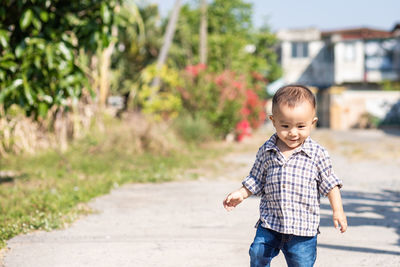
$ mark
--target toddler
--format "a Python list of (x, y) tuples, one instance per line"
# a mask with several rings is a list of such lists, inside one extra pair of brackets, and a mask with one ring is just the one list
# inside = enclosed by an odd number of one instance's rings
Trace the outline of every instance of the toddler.
[(333, 225), (343, 233), (347, 230), (347, 221), (344, 213), (339, 189), (342, 187), (342, 181), (334, 174), (327, 150), (310, 138), (310, 133), (317, 120), (315, 113), (316, 103), (314, 95), (307, 87), (300, 85), (289, 85), (279, 89), (273, 97), (272, 112), (270, 118), (276, 131), (260, 148), (257, 153), (255, 162), (249, 174), (244, 180), (241, 188), (231, 193), (224, 199), (223, 204), (228, 211), (232, 210), (245, 199), (252, 195), (261, 196), (260, 207), (260, 217), (256, 225), (257, 229), (255, 237), (249, 251), (251, 267), (261, 267), (270, 266), (271, 259), (283, 251), (288, 266), (301, 266), (308, 267), (313, 266), (316, 259), (317, 236), (319, 232), (320, 212), (320, 195), (328, 196), (333, 212)]

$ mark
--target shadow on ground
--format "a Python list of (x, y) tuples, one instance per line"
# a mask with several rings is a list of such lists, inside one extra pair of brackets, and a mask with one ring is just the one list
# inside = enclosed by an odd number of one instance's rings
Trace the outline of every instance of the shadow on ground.
[(398, 137), (400, 137), (400, 127), (396, 127), (398, 128), (381, 128), (381, 129), (384, 133), (388, 135), (392, 135)]
[[(363, 226), (377, 226), (391, 228), (395, 229), (398, 236), (397, 239), (397, 245), (400, 245), (400, 215), (398, 203), (400, 202), (400, 192), (388, 190), (385, 190), (379, 193), (368, 193), (352, 191), (342, 191), (342, 195), (345, 211), (349, 214), (353, 214), (347, 217), (348, 223), (350, 227)], [(323, 244), (319, 244), (320, 247), (332, 248), (333, 249), (357, 251), (358, 252), (400, 255), (400, 253), (396, 251), (390, 251), (379, 249), (375, 249), (359, 247), (342, 246)], [(332, 226), (332, 220), (330, 216), (321, 216), (320, 226)], [(321, 204), (321, 209), (330, 210), (330, 206), (327, 204)], [(371, 216), (372, 213), (375, 216)]]

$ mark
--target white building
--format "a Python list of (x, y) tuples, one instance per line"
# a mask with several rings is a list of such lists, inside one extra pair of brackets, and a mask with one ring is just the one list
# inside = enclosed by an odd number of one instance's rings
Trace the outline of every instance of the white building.
[(360, 28), (332, 31), (321, 31), (315, 28), (281, 30), (277, 32), (277, 36), (280, 41), (280, 55), (283, 72), (284, 84), (299, 83), (322, 88), (334, 85), (369, 83), (379, 83), (385, 80), (395, 81), (400, 79), (400, 26), (396, 25), (392, 31), (385, 31), (366, 28)]

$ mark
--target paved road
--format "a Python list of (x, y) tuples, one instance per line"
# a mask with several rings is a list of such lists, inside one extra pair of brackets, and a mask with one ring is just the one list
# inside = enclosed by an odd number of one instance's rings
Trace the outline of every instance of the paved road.
[[(90, 206), (99, 212), (80, 219), (67, 229), (48, 232), (38, 232), (16, 237), (8, 242), (8, 249), (3, 263), (7, 267), (28, 266), (32, 267), (77, 266), (135, 266), (139, 267), (162, 266), (192, 266), (197, 267), (220, 266), (239, 267), (248, 266), (248, 249), (255, 232), (254, 225), (258, 217), (258, 198), (249, 198), (235, 210), (229, 213), (224, 210), (221, 203), (226, 194), (240, 186), (240, 180), (254, 160), (255, 151), (239, 150), (220, 161), (225, 168), (217, 172), (205, 174), (197, 181), (185, 181), (160, 184), (137, 184), (127, 185), (115, 190), (110, 194), (91, 201)], [(337, 174), (344, 180), (345, 186), (342, 192), (345, 208), (349, 223), (349, 229), (345, 234), (341, 234), (332, 226), (328, 201), (323, 198), (322, 205), (321, 234), (319, 238), (318, 257), (316, 266), (328, 267), (333, 266), (400, 266), (400, 166), (398, 158), (389, 161), (385, 158), (362, 158), (346, 156), (333, 149), (332, 158)], [(330, 143), (334, 148), (340, 141), (343, 146), (347, 139), (370, 144), (382, 144), (382, 140), (389, 141), (393, 149), (400, 149), (400, 138), (376, 132), (372, 134), (358, 133), (348, 133), (339, 137), (338, 143)], [(331, 141), (335, 133), (321, 131), (316, 133), (316, 139), (324, 137)], [(281, 253), (273, 262), (272, 266), (286, 266)]]

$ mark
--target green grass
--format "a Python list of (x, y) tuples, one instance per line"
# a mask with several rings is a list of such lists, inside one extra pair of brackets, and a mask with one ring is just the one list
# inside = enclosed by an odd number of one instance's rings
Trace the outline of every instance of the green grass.
[[(94, 197), (108, 193), (111, 189), (126, 183), (161, 182), (170, 181), (182, 176), (183, 171), (197, 166), (202, 160), (220, 155), (223, 151), (209, 148), (201, 148), (192, 145), (161, 152), (139, 152), (134, 144), (133, 137), (128, 134), (121, 134), (120, 129), (96, 136), (90, 136), (72, 145), (66, 152), (48, 151), (32, 156), (12, 156), (1, 160), (0, 170), (13, 171), (16, 175), (8, 179), (2, 178), (0, 185), (0, 248), (4, 247), (7, 240), (19, 234), (37, 230), (49, 230), (63, 227), (83, 214), (91, 212), (85, 204)], [(193, 179), (194, 175), (190, 174), (187, 179)]]

